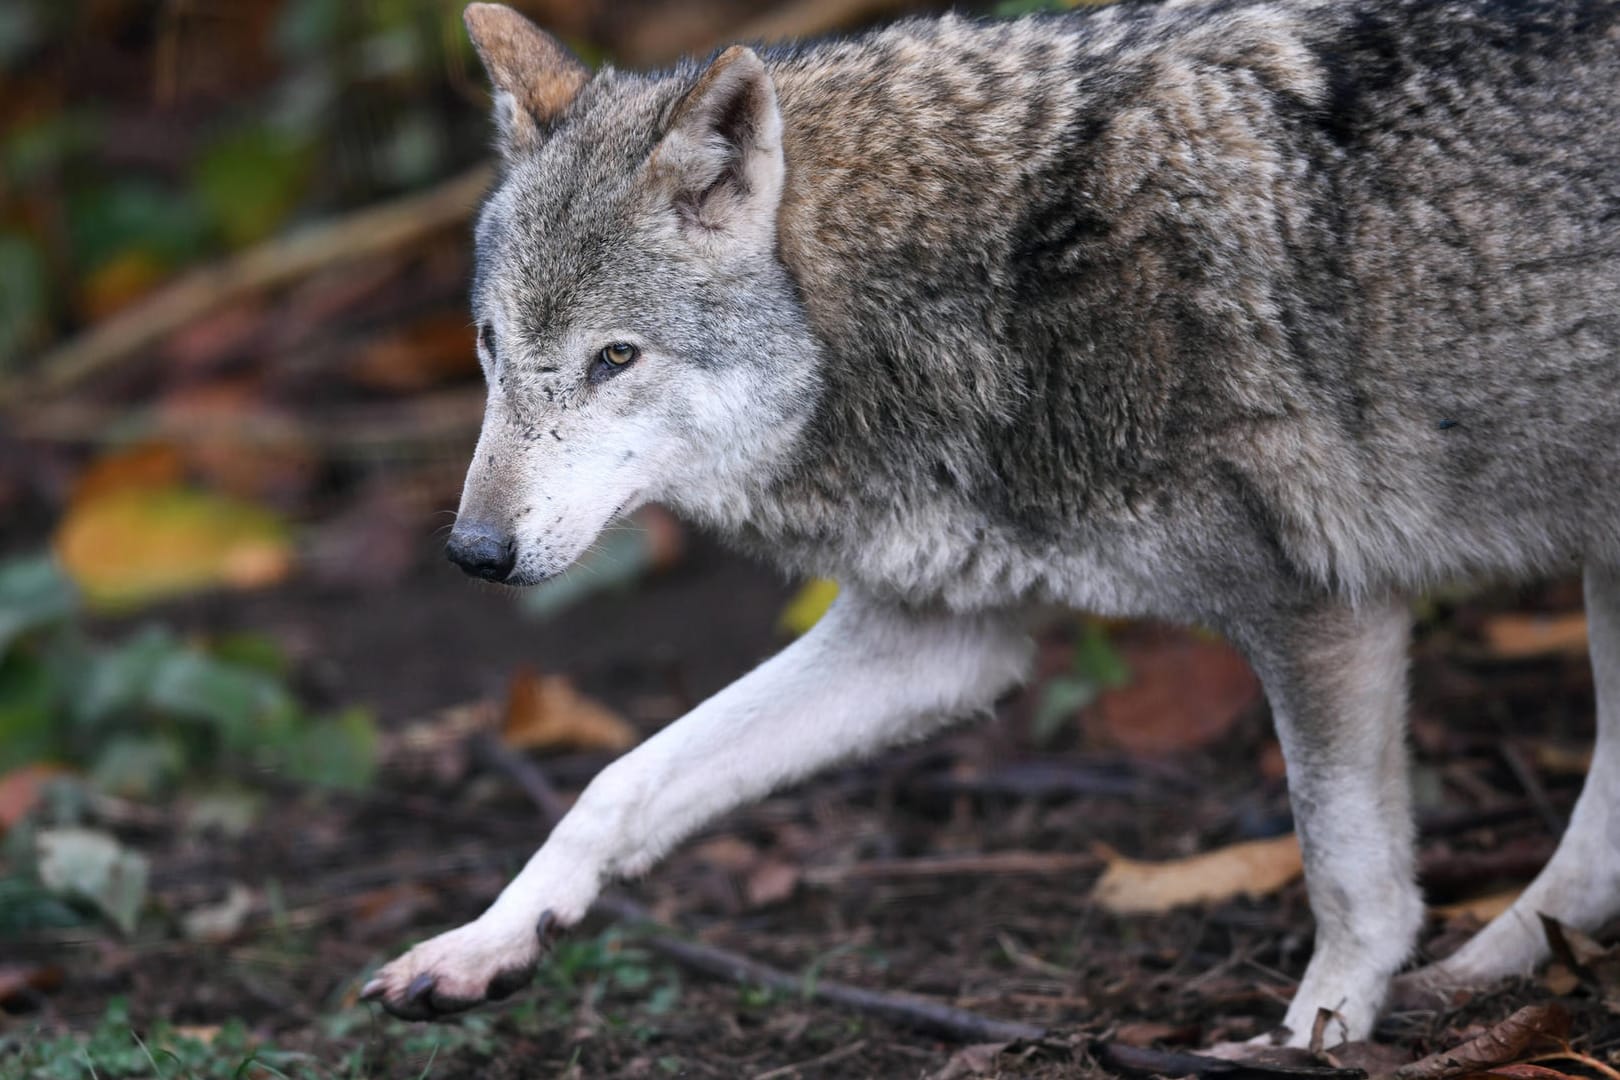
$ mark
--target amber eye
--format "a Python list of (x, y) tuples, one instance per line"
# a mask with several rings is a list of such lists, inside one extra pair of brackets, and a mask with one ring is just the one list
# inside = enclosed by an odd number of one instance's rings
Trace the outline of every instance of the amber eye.
[(622, 367), (630, 363), (638, 357), (639, 351), (635, 346), (627, 343), (620, 342), (607, 345), (600, 353), (601, 360), (615, 367)]

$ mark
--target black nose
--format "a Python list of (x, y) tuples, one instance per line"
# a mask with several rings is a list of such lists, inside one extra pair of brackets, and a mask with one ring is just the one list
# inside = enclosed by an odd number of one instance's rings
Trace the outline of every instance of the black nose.
[(457, 524), (451, 534), (447, 547), (447, 557), (470, 575), (493, 581), (505, 580), (513, 569), (516, 557), (516, 544), (512, 538), (486, 525), (475, 523)]

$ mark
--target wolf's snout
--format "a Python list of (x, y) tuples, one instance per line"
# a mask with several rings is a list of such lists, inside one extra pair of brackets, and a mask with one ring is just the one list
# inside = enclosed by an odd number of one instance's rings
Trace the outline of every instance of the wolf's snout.
[(488, 525), (480, 523), (461, 523), (452, 531), (446, 549), (448, 558), (470, 575), (492, 581), (502, 581), (509, 577), (516, 561), (516, 543), (513, 537)]

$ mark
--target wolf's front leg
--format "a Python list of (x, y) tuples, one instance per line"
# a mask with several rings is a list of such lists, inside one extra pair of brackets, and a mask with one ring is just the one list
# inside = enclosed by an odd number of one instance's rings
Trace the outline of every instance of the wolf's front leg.
[(541, 952), (538, 925), (565, 927), (581, 919), (607, 879), (645, 870), (679, 841), (719, 815), (832, 763), (926, 733), (949, 718), (982, 708), (1023, 677), (1029, 646), (1012, 619), (998, 615), (962, 616), (904, 610), (846, 592), (810, 633), (604, 770), (590, 785), (531, 861), (482, 916), (465, 926), (427, 941), (383, 968), (362, 992), (400, 1017), (425, 1020), (503, 996), (526, 983)]
[(1413, 834), (1405, 736), (1407, 609), (1392, 600), (1354, 607), (1332, 604), (1279, 617), (1240, 632), (1267, 690), (1287, 767), (1290, 796), (1303, 851), (1307, 886), (1316, 925), (1313, 956), (1284, 1020), (1290, 1045), (1307, 1046), (1320, 1007), (1336, 1014), (1326, 1033), (1328, 1046), (1369, 1036), (1384, 1002), (1392, 976), (1409, 956), (1422, 922), (1423, 906), (1414, 878)]

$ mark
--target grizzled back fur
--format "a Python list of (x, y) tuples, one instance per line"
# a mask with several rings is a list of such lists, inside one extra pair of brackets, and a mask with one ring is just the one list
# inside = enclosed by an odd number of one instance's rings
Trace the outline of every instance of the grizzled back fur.
[[(486, 333), (492, 404), (463, 511), (513, 521), (535, 577), (559, 571), (609, 518), (648, 498), (669, 501), (797, 570), (826, 574), (905, 601), (974, 609), (1038, 599), (1222, 622), (1256, 600), (1286, 603), (1326, 589), (1363, 597), (1469, 576), (1520, 574), (1588, 560), (1620, 566), (1620, 7), (1609, 0), (1212, 0), (1005, 21), (916, 20), (847, 40), (749, 54), (647, 76), (604, 69), (515, 143), (479, 223), (475, 309)], [(591, 351), (621, 337), (639, 348), (636, 366), (597, 381)]]

